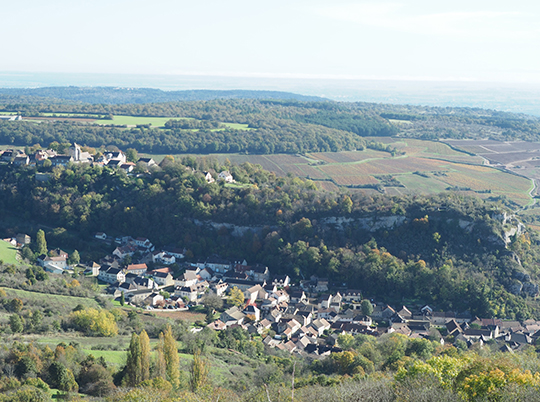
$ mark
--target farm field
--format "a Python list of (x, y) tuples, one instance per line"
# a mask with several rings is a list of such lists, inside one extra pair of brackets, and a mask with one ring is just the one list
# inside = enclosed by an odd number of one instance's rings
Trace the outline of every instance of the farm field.
[[(389, 144), (402, 154), (392, 158), (391, 153), (374, 150), (312, 153), (304, 155), (281, 154), (259, 155), (233, 154), (212, 154), (204, 157), (214, 157), (222, 162), (226, 160), (240, 164), (246, 162), (258, 164), (280, 176), (291, 174), (316, 181), (320, 187), (333, 192), (341, 187), (370, 192), (382, 191), (388, 194), (412, 194), (417, 193), (432, 194), (450, 190), (479, 196), (483, 198), (504, 196), (521, 206), (529, 205), (532, 201), (529, 192), (533, 184), (524, 170), (515, 175), (484, 164), (484, 160), (481, 156), (471, 155), (452, 148), (447, 143), (413, 139), (373, 137), (365, 139)], [(402, 187), (388, 186), (381, 177), (391, 175)], [(469, 146), (479, 146), (470, 141), (451, 141), (454, 148), (464, 142)], [(157, 155), (143, 154), (160, 162), (165, 155)], [(497, 141), (482, 141), (487, 146), (498, 145)], [(180, 158), (187, 155), (174, 155)]]
[[(33, 121), (52, 120), (77, 121), (91, 123), (101, 125), (112, 125), (110, 124), (132, 127), (139, 125), (149, 125), (155, 128), (163, 128), (166, 122), (170, 120), (193, 120), (193, 118), (185, 117), (180, 117), (176, 118), (172, 117), (152, 117), (140, 116), (114, 115), (112, 120), (104, 118), (104, 115), (67, 113), (43, 113), (39, 116), (22, 117), (25, 120)], [(224, 126), (238, 130), (250, 130), (247, 124), (221, 122)], [(1, 115), (13, 115), (13, 112), (0, 112)], [(219, 131), (223, 129), (215, 129), (211, 131)]]
[(16, 254), (17, 252), (16, 248), (9, 243), (4, 241), (0, 241), (0, 261), (1, 259), (4, 263), (13, 264), (18, 264), (18, 262), (16, 258)]

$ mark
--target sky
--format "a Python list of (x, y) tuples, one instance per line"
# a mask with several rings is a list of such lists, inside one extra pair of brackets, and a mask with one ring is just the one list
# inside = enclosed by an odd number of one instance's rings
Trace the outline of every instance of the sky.
[(205, 76), (401, 80), (540, 83), (540, 24), (540, 2), (525, 0), (516, 2), (492, 0), (445, 1), (422, 0), (390, 1), (294, 0), (265, 2), (253, 0), (105, 0), (19, 0), (8, 2), (3, 0), (0, 33), (4, 43), (0, 64), (1, 72), (35, 72), (192, 75)]

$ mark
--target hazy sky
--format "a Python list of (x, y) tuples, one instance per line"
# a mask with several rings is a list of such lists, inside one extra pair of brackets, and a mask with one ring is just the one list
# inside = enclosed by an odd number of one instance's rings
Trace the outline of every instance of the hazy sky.
[(186, 74), (242, 76), (463, 80), (482, 80), (508, 82), (540, 82), (540, 3), (536, 1), (456, 1), (410, 0), (396, 1), (286, 0), (261, 1), (223, 0), (20, 0), (3, 3), (0, 34), (3, 39), (0, 71), (161, 74)]

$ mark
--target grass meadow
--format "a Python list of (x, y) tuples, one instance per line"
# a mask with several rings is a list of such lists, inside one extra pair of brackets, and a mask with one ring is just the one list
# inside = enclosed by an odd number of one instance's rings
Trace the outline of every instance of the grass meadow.
[(14, 246), (7, 242), (3, 241), (0, 240), (0, 261), (1, 259), (4, 263), (11, 264), (19, 264), (18, 260), (16, 258), (17, 253), (17, 249)]

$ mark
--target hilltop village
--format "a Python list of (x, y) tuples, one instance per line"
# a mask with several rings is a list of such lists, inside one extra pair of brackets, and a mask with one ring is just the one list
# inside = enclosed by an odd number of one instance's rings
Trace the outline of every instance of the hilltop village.
[[(141, 157), (136, 156), (136, 151), (132, 157), (132, 161), (128, 160), (127, 154), (120, 150), (115, 150), (92, 153), (83, 150), (80, 145), (73, 143), (67, 149), (61, 148), (63, 152), (60, 153), (53, 149), (44, 149), (38, 148), (32, 153), (30, 149), (26, 150), (8, 149), (0, 152), (0, 163), (12, 165), (16, 167), (30, 166), (34, 167), (51, 168), (60, 166), (65, 167), (70, 163), (77, 164), (83, 163), (101, 167), (105, 166), (123, 171), (128, 174), (135, 173), (134, 170), (138, 167), (138, 173), (149, 172), (152, 167), (159, 166), (153, 158)], [(203, 174), (205, 179), (208, 183), (212, 183), (216, 181), (222, 181), (226, 183), (236, 183), (230, 171), (223, 171), (213, 174), (204, 170)], [(39, 173), (36, 177), (40, 180), (47, 180), (47, 176)]]

